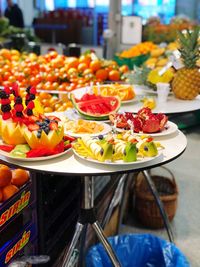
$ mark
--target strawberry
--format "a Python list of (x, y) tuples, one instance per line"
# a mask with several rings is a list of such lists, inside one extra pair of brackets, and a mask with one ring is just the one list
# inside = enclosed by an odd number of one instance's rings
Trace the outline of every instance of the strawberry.
[(4, 112), (2, 116), (3, 120), (7, 120), (7, 119), (11, 118), (11, 112), (5, 112), (5, 114)]
[(6, 86), (5, 85), (4, 90), (6, 93), (6, 94), (10, 95), (8, 94), (11, 94), (11, 91), (9, 87), (10, 86)]
[(1, 103), (2, 105), (6, 105), (11, 103), (11, 102), (9, 98), (7, 99), (1, 99)]
[(23, 111), (24, 108), (22, 104), (16, 104), (15, 103), (14, 108), (16, 111), (16, 112), (20, 112)]
[(41, 114), (39, 114), (39, 119), (41, 120), (45, 120), (47, 117), (45, 115)]
[(57, 121), (61, 121), (61, 119), (55, 116), (51, 115), (46, 117), (50, 120), (53, 120), (59, 122)]
[(30, 101), (27, 106), (28, 109), (33, 109), (35, 106), (34, 102), (32, 101)]
[(39, 125), (37, 124), (29, 124), (28, 127), (29, 131), (35, 131), (39, 129)]
[(12, 86), (12, 91), (15, 97), (19, 96), (19, 87), (17, 83), (14, 83)]
[(49, 125), (50, 130), (58, 130), (58, 123), (53, 121), (51, 121)]
[(39, 121), (39, 118), (37, 116), (31, 115), (32, 116), (27, 116), (29, 121), (30, 122), (34, 122)]
[(72, 142), (76, 140), (77, 139), (73, 137), (68, 135), (64, 135), (63, 139), (64, 141), (68, 141)]
[(35, 96), (36, 92), (36, 88), (34, 86), (30, 88), (30, 94), (34, 94)]

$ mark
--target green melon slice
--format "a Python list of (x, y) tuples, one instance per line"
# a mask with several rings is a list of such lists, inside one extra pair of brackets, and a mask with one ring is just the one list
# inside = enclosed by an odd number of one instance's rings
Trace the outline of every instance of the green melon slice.
[(98, 95), (92, 95), (86, 94), (79, 99), (75, 98), (75, 97), (72, 93), (71, 96), (71, 100), (75, 109), (79, 112), (80, 115), (86, 119), (91, 120), (106, 120), (108, 119), (110, 114), (116, 113), (119, 109), (121, 104), (120, 98), (113, 96), (106, 97)]

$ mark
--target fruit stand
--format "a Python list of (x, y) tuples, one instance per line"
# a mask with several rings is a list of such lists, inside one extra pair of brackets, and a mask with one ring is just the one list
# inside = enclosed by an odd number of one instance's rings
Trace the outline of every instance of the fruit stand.
[[(85, 224), (91, 224), (95, 232), (108, 253), (114, 266), (121, 266), (106, 239), (99, 223), (94, 215), (93, 188), (93, 176), (120, 175), (142, 171), (165, 164), (179, 157), (185, 150), (187, 143), (185, 136), (178, 129), (177, 125), (170, 120), (170, 115), (198, 111), (200, 106), (199, 89), (200, 76), (198, 66), (199, 53), (198, 30), (194, 30), (193, 33), (179, 34), (179, 42), (174, 42), (162, 47), (152, 42), (144, 42), (127, 50), (117, 54), (114, 60), (99, 59), (93, 51), (89, 51), (77, 58), (60, 55), (54, 51), (44, 55), (20, 52), (16, 50), (0, 49), (0, 86), (1, 110), (0, 131), (1, 135), (0, 154), (1, 162), (15, 168), (9, 172), (14, 174), (19, 167), (22, 173), (24, 169), (37, 177), (42, 174), (63, 176), (66, 180), (70, 179), (72, 184), (75, 177), (81, 177), (83, 181), (83, 211), (76, 226), (75, 234), (68, 253), (64, 258), (63, 267), (68, 266), (73, 250)], [(22, 181), (15, 181), (14, 177), (0, 183), (0, 231), (4, 231), (12, 220), (18, 218), (18, 214), (35, 201), (31, 193), (31, 183), (28, 176), (20, 174)], [(2, 265), (8, 262), (20, 252), (10, 248), (24, 239), (33, 242), (37, 232), (36, 225), (28, 222), (23, 231), (17, 233), (13, 243), (1, 253), (7, 257)], [(167, 97), (166, 102), (159, 102), (157, 98), (157, 83), (168, 84), (172, 89)], [(180, 48), (181, 68), (177, 69), (172, 65), (165, 69), (166, 65), (171, 63), (173, 52)], [(76, 190), (76, 197), (80, 194), (80, 190)], [(77, 212), (73, 218), (73, 223), (77, 218)], [(89, 208), (90, 214), (86, 214)]]
[[(86, 209), (93, 208), (93, 188), (92, 175), (102, 175), (114, 173), (123, 173), (134, 172), (139, 170), (143, 170), (149, 168), (155, 167), (170, 161), (176, 158), (182, 154), (185, 149), (186, 145), (186, 137), (180, 132), (178, 132), (170, 138), (165, 139), (161, 138), (162, 144), (167, 148), (163, 151), (163, 155), (156, 158), (156, 159), (145, 162), (138, 165), (130, 164), (117, 164), (103, 163), (97, 164), (88, 159), (87, 166), (84, 158), (80, 158), (72, 154), (72, 151), (67, 154), (55, 159), (46, 160), (41, 164), (37, 162), (31, 161), (25, 162), (16, 160), (6, 158), (8, 157), (1, 156), (1, 160), (10, 164), (19, 166), (30, 170), (36, 172), (58, 173), (65, 174), (66, 176), (76, 175), (74, 176), (86, 174), (84, 179), (85, 183), (84, 192), (85, 192), (84, 199), (85, 203), (92, 206), (85, 206)], [(113, 254), (112, 250), (106, 242), (105, 238), (101, 231), (101, 228), (95, 218), (91, 217), (89, 220), (98, 236), (105, 246), (115, 266), (121, 266), (116, 263), (118, 261)], [(65, 259), (63, 266), (68, 266), (67, 264), (72, 253), (78, 237), (81, 232), (82, 228), (82, 220), (77, 225), (74, 240), (71, 246), (71, 249)], [(89, 202), (85, 201), (89, 199)]]

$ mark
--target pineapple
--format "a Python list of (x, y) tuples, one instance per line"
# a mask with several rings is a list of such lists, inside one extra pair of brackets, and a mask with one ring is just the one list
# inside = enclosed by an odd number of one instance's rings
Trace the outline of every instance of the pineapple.
[(197, 60), (199, 59), (200, 55), (200, 46), (198, 42), (199, 30), (199, 28), (195, 28), (192, 33), (188, 30), (184, 34), (180, 32), (179, 35), (180, 50), (182, 60), (184, 64), (184, 67), (178, 70), (172, 82), (172, 89), (176, 97), (185, 100), (191, 100), (193, 99), (199, 94), (200, 90), (200, 74), (199, 69), (197, 66)]

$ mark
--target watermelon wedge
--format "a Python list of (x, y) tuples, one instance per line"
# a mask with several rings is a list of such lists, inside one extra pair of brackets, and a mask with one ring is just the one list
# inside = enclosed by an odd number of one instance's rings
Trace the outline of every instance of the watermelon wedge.
[(74, 94), (71, 94), (71, 100), (75, 109), (78, 111), (80, 115), (89, 120), (106, 120), (108, 119), (110, 114), (116, 113), (120, 107), (121, 102), (119, 98), (119, 97), (112, 96), (106, 97), (98, 95), (90, 94), (85, 94), (79, 99), (75, 98)]

